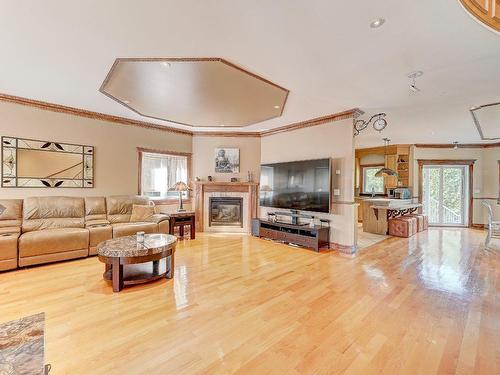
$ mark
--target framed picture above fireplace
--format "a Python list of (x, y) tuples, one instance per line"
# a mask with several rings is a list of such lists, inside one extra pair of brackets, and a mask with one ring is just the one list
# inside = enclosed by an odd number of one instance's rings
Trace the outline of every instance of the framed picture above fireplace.
[(221, 147), (219, 148), (215, 148), (215, 160), (214, 158), (215, 166), (215, 173), (240, 173), (240, 155), (239, 148), (229, 148)]

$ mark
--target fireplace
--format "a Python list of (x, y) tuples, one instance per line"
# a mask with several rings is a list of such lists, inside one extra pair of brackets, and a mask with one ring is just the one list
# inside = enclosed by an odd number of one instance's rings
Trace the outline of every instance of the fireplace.
[(243, 228), (243, 198), (239, 197), (209, 197), (209, 226), (230, 226)]

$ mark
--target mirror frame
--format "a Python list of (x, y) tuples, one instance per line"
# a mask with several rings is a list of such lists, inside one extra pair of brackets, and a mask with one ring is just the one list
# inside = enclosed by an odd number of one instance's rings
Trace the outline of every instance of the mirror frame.
[[(94, 188), (94, 146), (55, 142), (5, 136), (1, 137), (1, 153), (2, 157), (1, 172), (1, 188)], [(60, 153), (68, 153), (81, 155), (82, 160), (81, 165), (82, 169), (81, 178), (69, 178), (19, 177), (17, 172), (18, 150), (25, 150), (23, 149)]]

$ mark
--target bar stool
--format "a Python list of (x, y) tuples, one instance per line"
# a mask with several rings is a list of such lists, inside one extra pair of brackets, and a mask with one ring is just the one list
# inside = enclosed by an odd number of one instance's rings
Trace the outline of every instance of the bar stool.
[(417, 218), (408, 216), (400, 216), (402, 217), (393, 218), (389, 219), (389, 235), (393, 236), (402, 237), (410, 237), (416, 234), (418, 226)]
[(428, 216), (423, 214), (409, 214), (404, 216), (413, 217), (417, 219), (417, 231), (420, 232), (428, 229)]

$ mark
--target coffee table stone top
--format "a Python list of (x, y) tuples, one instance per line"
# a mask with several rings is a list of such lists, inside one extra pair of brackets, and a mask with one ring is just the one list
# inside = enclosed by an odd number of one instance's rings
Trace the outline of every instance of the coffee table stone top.
[(158, 254), (175, 246), (177, 239), (175, 236), (167, 234), (146, 234), (145, 237), (144, 243), (138, 243), (135, 235), (120, 237), (108, 240), (97, 245), (97, 254), (104, 257), (137, 257)]

